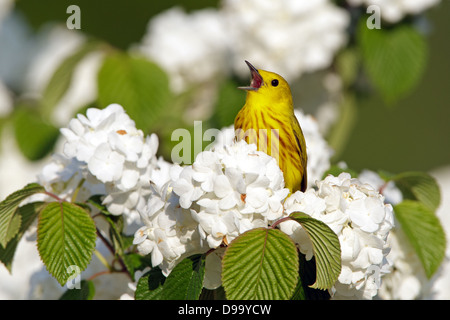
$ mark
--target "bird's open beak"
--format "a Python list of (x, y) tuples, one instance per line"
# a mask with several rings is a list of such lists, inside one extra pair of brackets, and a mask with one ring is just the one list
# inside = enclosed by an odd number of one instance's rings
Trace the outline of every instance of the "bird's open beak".
[(248, 66), (250, 70), (251, 76), (252, 78), (250, 86), (240, 87), (237, 88), (240, 89), (248, 91), (256, 91), (261, 87), (263, 83), (263, 79), (256, 68), (250, 63), (246, 60), (245, 61)]

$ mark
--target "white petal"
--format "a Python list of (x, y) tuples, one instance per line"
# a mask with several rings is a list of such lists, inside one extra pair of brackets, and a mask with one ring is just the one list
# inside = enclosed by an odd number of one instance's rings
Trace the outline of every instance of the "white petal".
[(233, 190), (230, 183), (228, 179), (225, 175), (220, 175), (218, 176), (217, 176), (214, 182), (214, 192), (217, 197), (222, 198), (230, 194)]
[(246, 203), (251, 206), (255, 208), (259, 208), (266, 204), (268, 200), (268, 198), (266, 190), (262, 188), (252, 188), (247, 194), (246, 199)]
[(173, 190), (177, 195), (182, 196), (182, 195), (190, 192), (193, 190), (194, 186), (186, 180), (184, 179), (179, 179), (173, 183)]
[(219, 208), (222, 210), (228, 210), (232, 208), (236, 205), (237, 205), (237, 200), (235, 195), (233, 194), (235, 193), (230, 193), (219, 201)]
[(157, 266), (161, 264), (163, 260), (163, 256), (159, 249), (155, 246), (156, 247), (152, 250), (151, 257), (152, 265), (153, 267)]
[(129, 190), (134, 187), (135, 187), (138, 181), (140, 175), (138, 171), (134, 170), (124, 170), (122, 176), (121, 181), (122, 187), (123, 185), (124, 190)]

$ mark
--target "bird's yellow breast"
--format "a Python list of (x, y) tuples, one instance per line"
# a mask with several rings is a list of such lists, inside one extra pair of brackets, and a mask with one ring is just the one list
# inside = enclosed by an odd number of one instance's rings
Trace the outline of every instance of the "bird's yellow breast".
[(292, 192), (299, 190), (305, 191), (307, 182), (306, 171), (307, 160), (306, 151), (306, 146), (303, 134), (294, 112), (291, 90), (287, 82), (278, 74), (262, 70), (258, 70), (247, 62), (252, 76), (252, 81), (249, 87), (240, 87), (247, 91), (246, 103), (235, 118), (236, 139), (244, 139), (249, 143), (255, 143), (258, 149), (270, 155), (276, 159), (283, 173), (285, 185)]
[(285, 184), (292, 192), (302, 189), (301, 184), (306, 164), (302, 159), (305, 150), (301, 150), (297, 139), (303, 139), (303, 136), (297, 138), (293, 127), (299, 123), (292, 123), (292, 119), (276, 112), (276, 108), (265, 106), (264, 111), (257, 107), (246, 104), (237, 115), (235, 122), (236, 135), (238, 140), (244, 139), (249, 143), (255, 143), (259, 151), (262, 151), (275, 158), (284, 174)]

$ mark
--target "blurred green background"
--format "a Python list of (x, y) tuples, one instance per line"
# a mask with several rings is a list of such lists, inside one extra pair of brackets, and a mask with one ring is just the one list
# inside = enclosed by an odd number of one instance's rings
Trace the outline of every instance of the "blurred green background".
[[(426, 39), (429, 45), (428, 62), (425, 73), (416, 88), (410, 95), (399, 101), (397, 106), (383, 107), (383, 102), (375, 97), (360, 106), (360, 117), (346, 149), (342, 156), (350, 166), (360, 169), (365, 165), (374, 169), (382, 168), (395, 172), (411, 170), (429, 170), (439, 166), (450, 164), (450, 64), (448, 60), (450, 56), (450, 1), (444, 0), (439, 6), (429, 11), (427, 15), (431, 23), (431, 32)], [(382, 106), (383, 112), (379, 112)]]
[[(358, 101), (358, 120), (349, 140), (340, 157), (352, 168), (359, 170), (364, 168), (379, 169), (395, 172), (414, 170), (430, 170), (443, 165), (450, 165), (450, 148), (448, 142), (450, 135), (450, 64), (448, 60), (450, 56), (450, 43), (449, 39), (450, 23), (450, 0), (443, 0), (440, 5), (426, 12), (430, 22), (430, 34), (425, 38), (429, 45), (428, 62), (424, 76), (413, 92), (393, 106), (386, 106), (380, 97), (375, 96), (363, 101)], [(152, 16), (174, 5), (178, 5), (190, 10), (218, 5), (218, 0), (204, 0), (180, 1), (171, 0), (161, 1), (135, 0), (131, 1), (105, 0), (74, 0), (70, 1), (40, 0), (19, 0), (16, 6), (36, 30), (47, 21), (59, 21), (65, 23), (68, 16), (65, 9), (73, 3), (81, 8), (81, 19), (82, 31), (102, 39), (119, 48), (126, 49), (129, 45), (140, 41), (145, 32), (147, 23)]]

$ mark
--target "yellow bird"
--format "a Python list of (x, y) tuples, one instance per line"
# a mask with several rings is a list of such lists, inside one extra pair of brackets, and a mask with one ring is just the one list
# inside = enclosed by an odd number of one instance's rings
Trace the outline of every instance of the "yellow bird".
[(292, 193), (298, 190), (305, 191), (307, 184), (307, 160), (306, 145), (303, 133), (294, 112), (291, 90), (286, 80), (276, 73), (256, 69), (251, 63), (245, 61), (249, 67), (252, 79), (249, 87), (238, 87), (247, 91), (246, 102), (235, 118), (234, 124), (237, 140), (245, 139), (249, 143), (255, 143), (258, 149), (270, 155), (276, 159), (284, 175), (285, 185)]

